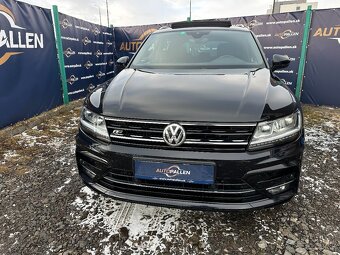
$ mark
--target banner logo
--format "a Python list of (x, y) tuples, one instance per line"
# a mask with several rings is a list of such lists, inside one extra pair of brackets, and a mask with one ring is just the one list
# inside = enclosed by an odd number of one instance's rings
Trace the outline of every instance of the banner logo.
[(282, 39), (286, 39), (290, 37), (297, 36), (299, 35), (299, 32), (292, 32), (294, 31), (287, 29), (289, 30), (286, 30), (280, 33), (275, 34), (276, 37), (280, 37)]
[(17, 25), (14, 15), (6, 6), (0, 4), (0, 16), (3, 16), (8, 22), (10, 26), (10, 30), (0, 29), (0, 48), (8, 48), (2, 56), (0, 54), (0, 65), (1, 65), (8, 61), (11, 57), (15, 55), (21, 54), (24, 52), (20, 49), (31, 49), (44, 48), (44, 39), (43, 34), (39, 34), (30, 32), (20, 32), (27, 29)]
[(340, 37), (336, 38), (328, 38), (332, 40), (337, 40), (337, 41), (340, 45)]
[(73, 85), (77, 80), (78, 82), (79, 77), (78, 79), (75, 75), (71, 75), (69, 79), (67, 79), (67, 82), (71, 85)]
[(99, 34), (100, 34), (100, 30), (96, 27), (91, 31), (93, 32), (95, 36)]
[(321, 27), (317, 28), (317, 29), (314, 34), (313, 37), (327, 37), (328, 39), (337, 41), (340, 45), (340, 25), (335, 25), (337, 26), (326, 28), (328, 27), (322, 28)]
[(98, 58), (104, 54), (99, 50), (98, 50), (93, 54)]
[(145, 38), (150, 34), (157, 30), (158, 29), (153, 28), (145, 31), (140, 35), (140, 37), (130, 42), (122, 42), (120, 46), (120, 51), (131, 51), (135, 52), (139, 47)]
[(90, 43), (91, 43), (91, 39), (90, 41), (88, 37), (85, 37), (82, 41), (85, 46)]
[(75, 51), (74, 52), (71, 48), (67, 48), (64, 52), (64, 54), (67, 58), (71, 57), (71, 56), (76, 54)]
[(72, 27), (72, 24), (65, 18), (61, 23), (62, 28), (65, 29), (69, 27)]
[(100, 71), (96, 74), (96, 76), (99, 80), (100, 79), (104, 76), (105, 76), (105, 73), (104, 73)]
[(94, 64), (89, 61), (87, 61), (84, 65), (84, 66), (86, 69), (90, 69), (93, 65)]

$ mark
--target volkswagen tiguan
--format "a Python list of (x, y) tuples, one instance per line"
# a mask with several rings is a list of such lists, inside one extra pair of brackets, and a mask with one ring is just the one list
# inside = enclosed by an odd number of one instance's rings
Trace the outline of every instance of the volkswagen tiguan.
[(269, 64), (255, 35), (249, 29), (230, 26), (230, 22), (190, 22), (174, 23), (171, 28), (160, 29), (147, 37), (130, 61), (128, 55), (117, 60), (118, 74), (109, 85), (99, 86), (86, 97), (81, 115), (79, 132), (76, 139), (76, 155), (80, 176), (87, 185), (97, 191), (118, 199), (148, 204), (195, 209), (238, 210), (268, 207), (288, 201), (297, 193), (304, 145), (303, 117), (300, 105), (288, 87), (275, 75), (274, 71), (288, 66), (290, 61), (287, 55), (274, 55), (271, 64)]

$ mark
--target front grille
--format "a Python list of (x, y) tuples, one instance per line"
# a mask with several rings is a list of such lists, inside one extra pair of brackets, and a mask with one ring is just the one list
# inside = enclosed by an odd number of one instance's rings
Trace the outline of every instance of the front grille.
[(186, 135), (186, 140), (181, 146), (177, 147), (168, 146), (163, 139), (163, 132), (165, 127), (169, 124), (174, 122), (168, 121), (147, 121), (128, 119), (110, 118), (106, 118), (106, 123), (111, 139), (113, 143), (127, 146), (150, 147), (155, 147), (165, 149), (190, 150), (204, 151), (205, 150), (229, 150), (244, 151), (247, 147), (255, 128), (256, 124), (254, 123), (235, 123), (231, 124), (223, 123), (206, 123), (184, 122), (178, 122), (185, 129)]

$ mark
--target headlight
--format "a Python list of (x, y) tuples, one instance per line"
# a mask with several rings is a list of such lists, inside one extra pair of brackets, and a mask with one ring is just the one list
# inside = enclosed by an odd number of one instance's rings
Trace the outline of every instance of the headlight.
[(80, 120), (81, 127), (85, 132), (89, 133), (98, 138), (105, 141), (110, 141), (110, 138), (108, 134), (104, 117), (101, 116), (89, 110), (85, 107), (83, 107)]
[(302, 127), (302, 119), (300, 111), (298, 111), (288, 116), (271, 121), (262, 122), (258, 123), (251, 141), (249, 146), (249, 150), (262, 148), (269, 147), (275, 144), (284, 142), (290, 139), (296, 138), (300, 131)]

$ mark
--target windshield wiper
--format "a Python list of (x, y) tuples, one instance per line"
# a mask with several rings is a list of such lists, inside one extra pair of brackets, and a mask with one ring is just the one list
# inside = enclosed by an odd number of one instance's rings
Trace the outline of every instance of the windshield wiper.
[(258, 71), (264, 68), (262, 67), (260, 67), (254, 70), (249, 71), (254, 74)]
[(142, 69), (139, 69), (135, 68), (135, 70), (142, 72), (154, 74), (154, 72)]

